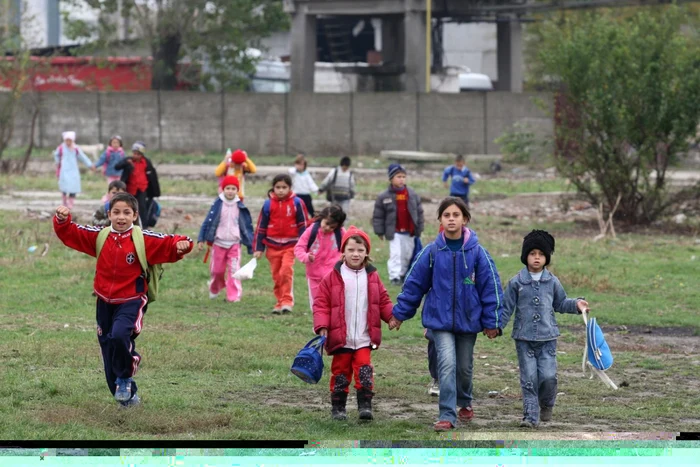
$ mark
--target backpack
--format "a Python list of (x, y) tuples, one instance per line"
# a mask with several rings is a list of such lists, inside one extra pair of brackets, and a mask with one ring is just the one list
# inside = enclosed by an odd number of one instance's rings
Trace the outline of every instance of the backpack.
[[(320, 226), (320, 222), (314, 222), (311, 231), (307, 244), (307, 251), (310, 249), (317, 237)], [(339, 250), (342, 243), (342, 236), (340, 228), (334, 230), (335, 237), (337, 244)]]
[(582, 313), (584, 322), (586, 326), (586, 344), (583, 354), (582, 369), (585, 377), (587, 368), (591, 370), (590, 378), (593, 378), (593, 372), (610, 388), (617, 390), (618, 388), (604, 372), (613, 365), (613, 356), (600, 328), (597, 323), (596, 318), (587, 319), (588, 312), (587, 310)]
[[(58, 165), (56, 169), (56, 177), (58, 178), (60, 177), (60, 173), (62, 161), (63, 152), (62, 150), (63, 144), (60, 144), (57, 149), (59, 158)], [(74, 145), (75, 150), (79, 153), (80, 151), (79, 147), (76, 145)]]
[[(326, 197), (327, 201), (331, 202), (340, 201), (345, 201), (354, 198), (354, 194), (352, 190), (347, 194), (340, 194), (334, 193), (335, 184), (337, 179), (338, 170), (337, 167), (334, 171), (334, 175), (330, 185), (326, 189)], [(349, 178), (351, 181), (353, 177), (353, 173), (351, 170), (349, 174)]]
[(290, 371), (305, 382), (311, 384), (316, 384), (322, 378), (323, 366), (322, 349), (327, 337), (323, 336), (317, 336), (310, 341), (300, 350), (295, 358)]
[[(163, 273), (163, 268), (161, 264), (149, 265), (147, 263), (144, 238), (142, 229), (134, 224), (132, 232), (132, 239), (134, 243), (138, 259), (145, 276), (148, 286), (147, 297), (149, 303), (156, 301), (159, 289), (159, 282)], [(109, 226), (100, 231), (97, 238), (96, 251), (96, 257), (98, 258), (111, 230)]]

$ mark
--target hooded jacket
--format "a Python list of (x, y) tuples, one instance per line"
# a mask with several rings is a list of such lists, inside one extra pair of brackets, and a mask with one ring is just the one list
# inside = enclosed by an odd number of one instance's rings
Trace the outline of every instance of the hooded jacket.
[[(198, 242), (205, 242), (210, 246), (214, 243), (216, 236), (216, 232), (220, 221), (223, 202), (221, 198), (217, 197), (210, 209), (200, 229), (198, 238)], [(242, 245), (246, 246), (249, 254), (253, 254), (252, 247), (253, 235), (252, 220), (251, 215), (247, 207), (239, 200), (237, 203), (239, 210), (240, 241)]]
[(255, 251), (264, 251), (266, 247), (277, 248), (285, 248), (296, 244), (300, 236), (304, 233), (308, 216), (305, 204), (291, 190), (286, 197), (280, 199), (272, 191), (264, 203), (257, 222), (254, 247)]

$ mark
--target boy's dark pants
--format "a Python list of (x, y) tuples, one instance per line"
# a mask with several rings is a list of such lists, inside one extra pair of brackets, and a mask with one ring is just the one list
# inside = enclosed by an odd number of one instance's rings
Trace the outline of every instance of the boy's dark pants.
[(467, 195), (462, 195), (452, 194), (451, 192), (450, 196), (453, 197), (459, 198), (463, 200), (467, 206), (468, 208), (469, 206), (469, 196)]
[(515, 340), (520, 370), (520, 381), (523, 398), (523, 413), (525, 419), (535, 424), (539, 423), (540, 407), (552, 408), (555, 404), (557, 392), (557, 370), (556, 351), (557, 339), (546, 341), (535, 341)]
[(149, 227), (148, 224), (148, 197), (146, 192), (138, 190), (135, 196), (138, 205), (140, 225), (142, 229), (146, 229)]
[(314, 214), (314, 209), (312, 201), (312, 196), (309, 194), (298, 194), (297, 197), (299, 197), (304, 203), (307, 209), (307, 210), (309, 217), (314, 217), (315, 213)]
[(426, 329), (425, 337), (428, 339), (428, 360), (429, 372), (433, 380), (438, 380), (438, 374), (437, 351), (433, 337), (431, 329)]
[[(116, 390), (116, 378), (131, 378), (136, 372), (141, 359), (140, 355), (135, 350), (135, 339), (141, 331), (143, 318), (147, 307), (147, 297), (118, 304), (112, 304), (105, 302), (98, 298), (96, 314), (98, 339), (101, 349), (107, 383), (113, 396)], [(132, 382), (132, 395), (136, 395), (137, 389), (136, 382)]]

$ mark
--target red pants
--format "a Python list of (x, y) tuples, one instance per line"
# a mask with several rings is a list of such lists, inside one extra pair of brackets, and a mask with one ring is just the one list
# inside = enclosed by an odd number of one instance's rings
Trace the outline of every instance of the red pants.
[(266, 252), (266, 256), (269, 262), (274, 286), (273, 292), (277, 300), (275, 308), (281, 308), (286, 306), (293, 307), (294, 305), (293, 286), (294, 272), (293, 268), (295, 260), (294, 251), (294, 244), (288, 247), (279, 249), (271, 248), (267, 248)]
[(348, 393), (350, 384), (354, 374), (355, 382), (354, 387), (359, 390), (364, 388), (371, 391), (374, 387), (373, 370), (371, 363), (371, 350), (368, 346), (351, 352), (334, 354), (331, 367), (330, 392), (343, 392)]

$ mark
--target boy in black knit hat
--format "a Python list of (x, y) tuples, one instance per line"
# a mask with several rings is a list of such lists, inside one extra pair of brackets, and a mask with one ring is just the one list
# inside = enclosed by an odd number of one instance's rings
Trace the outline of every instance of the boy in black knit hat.
[(550, 262), (555, 246), (555, 240), (548, 232), (541, 230), (534, 230), (524, 237), (521, 260), (525, 267), (515, 276), (509, 282), (504, 295), (505, 302), (499, 330), (490, 334), (489, 339), (501, 335), (511, 316), (515, 314), (512, 337), (515, 341), (520, 370), (520, 380), (523, 397), (523, 419), (520, 426), (532, 428), (537, 427), (540, 421), (550, 421), (555, 403), (557, 391), (557, 377), (556, 346), (559, 333), (554, 312), (580, 314), (589, 307), (584, 298), (569, 299), (558, 279), (545, 268)]

